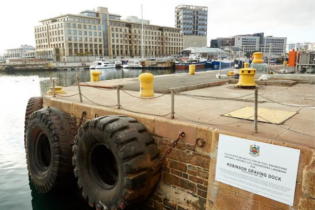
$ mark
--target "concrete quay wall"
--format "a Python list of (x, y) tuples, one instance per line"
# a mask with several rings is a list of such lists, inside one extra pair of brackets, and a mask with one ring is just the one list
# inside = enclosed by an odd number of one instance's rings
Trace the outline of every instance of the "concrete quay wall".
[[(265, 136), (262, 138), (222, 128), (211, 127), (164, 118), (132, 113), (126, 111), (68, 101), (45, 96), (44, 99), (44, 107), (51, 106), (62, 110), (68, 113), (75, 118), (78, 124), (83, 111), (87, 112), (84, 122), (97, 116), (110, 115), (124, 115), (132, 117), (141, 122), (154, 137), (156, 143), (160, 150), (160, 154), (164, 154), (170, 143), (176, 139), (180, 131), (184, 131), (186, 135), (178, 144), (168, 156), (162, 165), (162, 177), (155, 192), (146, 200), (146, 205), (159, 210), (165, 209), (178, 210), (186, 209), (229, 210), (275, 210), (279, 209), (288, 210), (311, 210), (315, 209), (315, 151), (309, 148), (295, 144), (291, 144), (274, 140)], [(219, 134), (234, 136), (266, 143), (298, 149), (301, 151), (297, 176), (295, 196), (293, 207), (279, 202), (215, 181), (215, 175), (219, 138)], [(197, 145), (197, 139), (202, 139), (206, 142), (202, 148)]]

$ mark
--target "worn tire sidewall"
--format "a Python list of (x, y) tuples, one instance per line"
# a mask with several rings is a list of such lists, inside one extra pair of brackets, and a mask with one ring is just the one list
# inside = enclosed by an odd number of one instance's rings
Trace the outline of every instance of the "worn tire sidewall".
[[(85, 141), (79, 141), (81, 145), (78, 146), (77, 157), (77, 166), (82, 169), (87, 169), (85, 170), (80, 170), (80, 179), (83, 183), (85, 193), (90, 196), (95, 196), (90, 199), (95, 200), (105, 201), (105, 203), (110, 203), (114, 206), (116, 205), (117, 197), (123, 196), (125, 188), (124, 167), (123, 169), (124, 164), (119, 156), (119, 152), (116, 144), (108, 135), (104, 135), (104, 132), (103, 132), (96, 129), (92, 130), (87, 130), (79, 137)], [(95, 175), (92, 170), (91, 163), (91, 157), (94, 147), (99, 145), (103, 145), (107, 147), (111, 151), (115, 158), (117, 163), (118, 175), (116, 183), (111, 189), (107, 189), (100, 186), (96, 180)]]
[[(40, 185), (44, 186), (45, 185), (49, 182), (54, 183), (57, 177), (57, 173), (56, 171), (54, 176), (52, 173), (54, 168), (58, 171), (58, 162), (54, 161), (54, 157), (59, 155), (58, 150), (54, 149), (52, 136), (51, 138), (50, 133), (50, 132), (49, 128), (45, 127), (43, 121), (37, 118), (33, 118), (30, 122), (28, 126), (27, 135), (27, 146), (26, 148), (28, 168), (29, 169), (29, 173), (33, 181), (36, 185)], [(43, 173), (42, 170), (39, 170), (39, 164), (36, 156), (37, 152), (38, 140), (37, 142), (38, 136), (42, 133), (44, 133), (47, 137), (49, 142), (51, 155), (50, 164), (47, 170)]]

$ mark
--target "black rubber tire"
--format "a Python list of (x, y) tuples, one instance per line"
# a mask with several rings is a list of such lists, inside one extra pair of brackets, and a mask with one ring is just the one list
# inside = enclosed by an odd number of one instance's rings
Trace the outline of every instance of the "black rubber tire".
[(71, 160), (73, 156), (72, 148), (77, 129), (72, 119), (67, 113), (55, 108), (47, 107), (34, 112), (30, 117), (28, 124), (26, 135), (27, 138), (26, 143), (26, 155), (28, 171), (35, 188), (41, 193), (46, 193), (56, 188), (65, 186), (74, 180), (73, 167)]
[(41, 97), (31, 97), (28, 101), (26, 108), (25, 114), (25, 118), (24, 135), (24, 145), (26, 148), (26, 132), (30, 115), (34, 112), (39, 110), (42, 109), (43, 105), (43, 98)]
[(75, 139), (73, 163), (75, 166), (74, 174), (78, 179), (78, 185), (82, 190), (83, 197), (89, 202), (89, 205), (98, 209), (105, 209), (109, 210), (118, 209), (129, 209), (140, 203), (148, 196), (160, 179), (160, 165), (154, 171), (150, 169), (157, 163), (159, 156), (159, 151), (152, 136), (148, 133), (143, 125), (132, 118), (123, 116), (103, 116), (87, 122), (79, 129), (79, 132)]

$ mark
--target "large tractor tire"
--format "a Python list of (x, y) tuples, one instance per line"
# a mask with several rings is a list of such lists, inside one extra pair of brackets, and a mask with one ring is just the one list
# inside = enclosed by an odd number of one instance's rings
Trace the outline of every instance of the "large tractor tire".
[(73, 121), (68, 114), (55, 108), (48, 107), (38, 110), (31, 115), (28, 123), (26, 135), (26, 155), (29, 174), (36, 189), (41, 193), (46, 193), (55, 188), (63, 187), (70, 183), (74, 180), (73, 167), (71, 160), (73, 156), (72, 147), (77, 130)]
[(39, 110), (43, 107), (43, 98), (41, 97), (31, 97), (28, 102), (26, 107), (25, 118), (24, 135), (24, 145), (26, 148), (26, 134), (29, 118), (32, 113)]
[(89, 203), (89, 205), (98, 209), (109, 210), (130, 209), (141, 202), (148, 196), (160, 179), (160, 165), (153, 170), (151, 169), (158, 162), (159, 156), (159, 151), (152, 136), (147, 132), (145, 127), (134, 119), (129, 117), (119, 116), (103, 116), (87, 122), (79, 129), (79, 132), (75, 139), (73, 163), (75, 166), (74, 174), (78, 179), (78, 185), (82, 190), (82, 195)]

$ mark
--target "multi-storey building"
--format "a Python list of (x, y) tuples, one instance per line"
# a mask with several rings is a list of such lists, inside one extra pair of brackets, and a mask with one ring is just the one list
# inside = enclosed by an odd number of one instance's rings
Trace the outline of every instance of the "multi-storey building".
[[(103, 7), (98, 7), (97, 11), (87, 10), (82, 12), (78, 15), (68, 14), (55, 17), (40, 21), (43, 25), (35, 27), (36, 51), (50, 52), (58, 62), (62, 56), (65, 61), (67, 57), (77, 55), (110, 56), (141, 56), (142, 21), (134, 17), (128, 17), (127, 20), (121, 20), (121, 16), (109, 13), (107, 8)], [(183, 37), (178, 28), (166, 27), (154, 25), (150, 25), (149, 21), (145, 20), (143, 34), (143, 47), (145, 56), (164, 56), (179, 53), (183, 48)]]
[(290, 51), (294, 49), (295, 50), (310, 50), (315, 51), (315, 43), (307, 42), (303, 42), (305, 43), (294, 43), (288, 44), (287, 49), (287, 51)]
[(287, 37), (280, 37), (264, 36), (264, 33), (256, 33), (254, 34), (237, 35), (229, 38), (219, 38), (211, 40), (210, 45), (211, 43), (211, 47), (215, 47), (222, 48), (228, 46), (232, 46), (239, 47), (244, 53), (248, 52), (259, 51), (263, 52), (266, 56), (269, 55), (269, 50), (272, 57), (277, 57), (285, 55), (286, 49)]
[(175, 8), (175, 25), (176, 27), (181, 29), (181, 32), (184, 36), (184, 48), (193, 47), (205, 47), (207, 44), (207, 25), (208, 11), (208, 7), (201, 6), (181, 5), (180, 5)]
[(28, 45), (21, 45), (21, 46), (17, 48), (7, 49), (5, 54), (4, 55), (5, 59), (19, 59), (26, 58), (26, 52), (30, 50), (34, 50), (36, 49), (32, 46)]
[(263, 52), (265, 54), (269, 54), (269, 52), (271, 56), (281, 56), (285, 55), (286, 51), (286, 47), (287, 39), (286, 37), (280, 37), (266, 36), (265, 38), (264, 36), (264, 40), (263, 44), (260, 44), (259, 49), (259, 51)]

